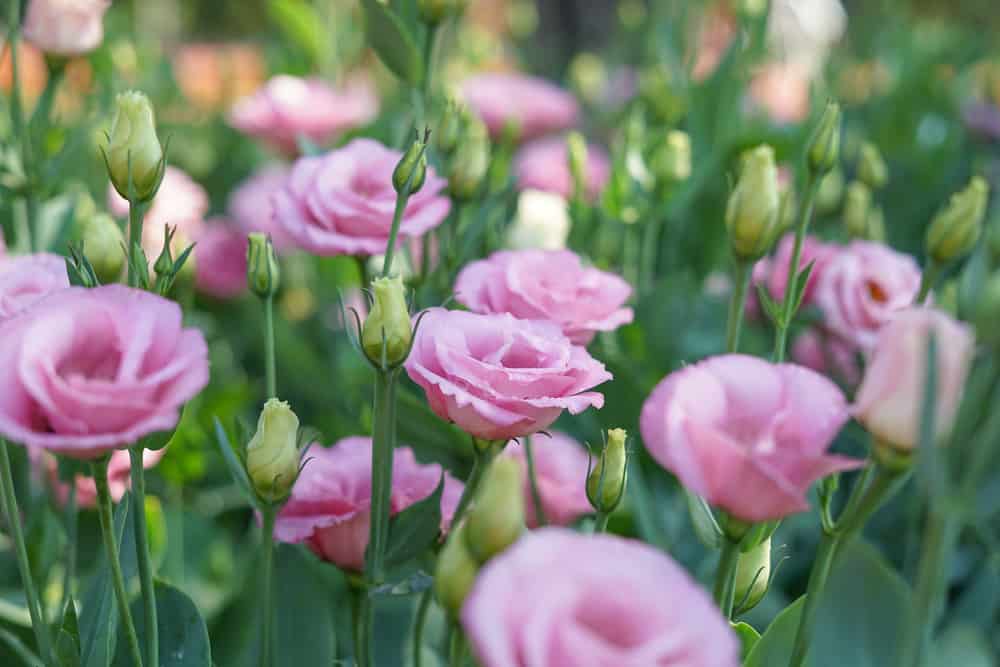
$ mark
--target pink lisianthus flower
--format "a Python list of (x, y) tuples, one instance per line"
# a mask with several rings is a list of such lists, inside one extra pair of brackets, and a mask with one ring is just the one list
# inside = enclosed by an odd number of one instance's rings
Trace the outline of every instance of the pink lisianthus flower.
[(220, 299), (231, 299), (243, 293), (247, 287), (247, 252), (248, 242), (246, 233), (232, 225), (227, 220), (208, 221), (198, 240), (194, 250), (196, 287), (200, 291)]
[(48, 253), (35, 254), (14, 256), (0, 256), (0, 322), (23, 311), (50, 293), (70, 287), (64, 258), (57, 255)]
[(500, 137), (508, 123), (516, 124), (522, 139), (534, 138), (547, 133), (570, 129), (578, 123), (579, 107), (572, 95), (558, 86), (539, 78), (517, 73), (483, 73), (467, 78), (461, 85), (462, 98), (481, 117), (494, 138)]
[[(533, 189), (556, 193), (567, 199), (573, 195), (574, 184), (569, 165), (566, 141), (562, 136), (534, 140), (521, 148), (515, 158), (514, 167), (519, 189)], [(588, 145), (585, 181), (586, 195), (592, 199), (596, 197), (602, 192), (610, 177), (610, 161), (604, 149), (594, 144)]]
[(273, 213), (272, 196), (285, 185), (290, 169), (283, 165), (276, 165), (262, 169), (243, 182), (230, 193), (227, 206), (227, 215), (244, 233), (259, 232), (270, 236), (276, 252), (282, 253), (295, 248), (295, 241), (276, 223)]
[[(561, 432), (541, 433), (531, 436), (533, 460), (537, 483), (543, 511), (549, 522), (559, 525), (568, 525), (580, 517), (593, 511), (586, 494), (586, 480), (588, 472), (588, 454), (582, 445), (571, 437)], [(509, 444), (505, 451), (505, 455), (520, 461), (524, 470), (524, 493), (527, 525), (532, 528), (537, 527), (539, 523), (527, 470), (527, 459), (523, 440)]]
[(103, 19), (105, 13), (111, 5), (111, 0), (30, 0), (27, 5), (22, 28), (24, 38), (45, 52), (65, 56), (73, 56), (90, 52), (100, 45), (104, 38)]

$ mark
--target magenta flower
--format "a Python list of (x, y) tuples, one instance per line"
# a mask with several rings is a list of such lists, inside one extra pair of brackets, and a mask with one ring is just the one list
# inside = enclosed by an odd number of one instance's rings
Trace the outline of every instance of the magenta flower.
[(508, 123), (516, 123), (521, 139), (530, 139), (547, 133), (570, 129), (576, 125), (579, 115), (579, 105), (570, 93), (549, 82), (539, 78), (517, 73), (484, 73), (467, 78), (462, 84), (461, 89), (464, 100), (482, 119), (495, 139), (499, 137)]
[(632, 291), (630, 285), (620, 277), (591, 267), (584, 267), (576, 254), (567, 250), (528, 250), (496, 252), (487, 259), (471, 262), (459, 273), (455, 286), (456, 299), (476, 313), (509, 313), (520, 319), (547, 320), (557, 325), (574, 344), (587, 345), (598, 331), (612, 331), (633, 320), (633, 310), (624, 306)]
[[(291, 497), (277, 516), (274, 533), (275, 540), (292, 543), (304, 543), (321, 558), (349, 571), (362, 571), (369, 536), (371, 487), (371, 438), (348, 436), (329, 448), (314, 446), (305, 455), (306, 463), (292, 490)], [(440, 465), (418, 463), (409, 447), (397, 446), (394, 451), (391, 513), (395, 514), (430, 495), (438, 485), (442, 472)], [(441, 501), (443, 531), (447, 531), (463, 489), (463, 484), (445, 472), (445, 484)]]
[[(392, 174), (402, 154), (370, 139), (360, 138), (322, 156), (301, 158), (295, 163), (284, 187), (273, 196), (274, 215), (281, 228), (302, 248), (318, 255), (375, 255), (386, 251), (396, 200), (396, 193), (392, 183)], [(422, 190), (410, 196), (399, 230), (400, 240), (420, 236), (443, 222), (450, 209), (450, 201), (439, 194), (448, 184), (429, 167)]]
[(247, 254), (248, 242), (246, 233), (223, 220), (210, 221), (204, 229), (194, 250), (194, 261), (197, 290), (220, 299), (231, 299), (243, 293), (247, 287)]
[(104, 38), (103, 16), (111, 5), (111, 0), (30, 0), (27, 5), (22, 29), (24, 37), (44, 52), (65, 56), (73, 56), (90, 52), (100, 45)]
[[(519, 189), (533, 189), (556, 193), (568, 199), (573, 193), (574, 185), (569, 165), (566, 141), (564, 137), (552, 137), (535, 140), (522, 147), (515, 158), (514, 167)], [(596, 197), (602, 192), (610, 177), (610, 161), (604, 149), (591, 143), (588, 147), (585, 181), (586, 195), (592, 199)]]
[(339, 134), (347, 130), (364, 125), (374, 118), (378, 110), (378, 101), (370, 82), (357, 78), (338, 90), (318, 79), (304, 79), (288, 75), (279, 75), (272, 78), (257, 92), (236, 102), (229, 114), (229, 122), (233, 127), (250, 136), (263, 140), (282, 152), (293, 154), (297, 153), (297, 138), (302, 136), (317, 144), (325, 144)]
[(229, 195), (227, 209), (228, 217), (246, 234), (258, 232), (270, 235), (276, 252), (282, 253), (295, 248), (295, 242), (274, 219), (272, 201), (273, 195), (285, 185), (290, 169), (282, 164), (263, 168), (235, 188)]
[[(532, 451), (538, 489), (544, 513), (549, 522), (559, 525), (568, 525), (580, 517), (593, 511), (586, 494), (586, 480), (588, 472), (588, 455), (582, 444), (562, 432), (552, 432), (551, 434), (541, 433), (532, 436)], [(527, 525), (533, 528), (539, 524), (527, 471), (527, 462), (523, 441), (514, 441), (505, 450), (505, 454), (521, 462), (524, 468), (524, 491)]]
[(425, 390), (431, 409), (439, 416), (455, 423), (467, 433), (485, 440), (505, 440), (531, 434), (548, 427), (565, 409), (576, 415), (589, 407), (603, 406), (603, 394), (588, 390), (612, 378), (611, 374), (583, 348), (574, 345), (552, 323), (514, 319), (510, 314), (484, 315), (435, 308), (425, 311), (405, 367), (411, 379)]
[(808, 509), (807, 492), (812, 482), (831, 473), (859, 467), (863, 462), (827, 453), (827, 448), (848, 418), (845, 398), (830, 380), (795, 364), (772, 364), (752, 356), (723, 354), (673, 372), (657, 385), (642, 408), (640, 427), (645, 446), (654, 459), (677, 476), (684, 486), (743, 521), (755, 522), (776, 519)]
[(175, 428), (183, 404), (198, 393), (208, 381), (207, 345), (200, 331), (183, 328), (181, 308), (175, 303), (146, 292), (115, 284), (91, 289), (72, 287), (53, 293), (0, 326), (0, 435), (31, 448), (43, 448), (78, 458), (91, 458), (137, 442), (142, 436)]
[(733, 631), (707, 595), (684, 569), (663, 553), (643, 543), (609, 535), (583, 535), (561, 528), (547, 528), (527, 533), (509, 549), (494, 558), (482, 569), (461, 611), (461, 621), (482, 667), (566, 667), (577, 665), (607, 667), (739, 667), (740, 645)]
[(28, 255), (0, 256), (0, 323), (21, 312), (49, 294), (70, 287), (64, 258), (57, 255), (48, 253), (37, 253)]

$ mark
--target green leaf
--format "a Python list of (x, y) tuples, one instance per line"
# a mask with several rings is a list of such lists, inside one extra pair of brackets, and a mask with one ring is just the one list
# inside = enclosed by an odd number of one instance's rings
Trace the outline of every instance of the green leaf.
[(812, 260), (797, 276), (794, 284), (793, 301), (793, 312), (797, 311), (801, 305), (804, 295), (806, 286), (815, 264), (815, 260)]
[(929, 667), (995, 667), (995, 661), (989, 643), (982, 632), (973, 627), (959, 624), (949, 628), (937, 642), (932, 646), (928, 663)]
[(766, 315), (773, 324), (780, 327), (783, 318), (781, 305), (774, 301), (770, 295), (766, 286), (762, 283), (757, 283), (756, 288), (759, 301)]
[(777, 615), (744, 659), (744, 667), (771, 667), (777, 665), (787, 665), (789, 660), (798, 626), (805, 597), (801, 596)]
[(236, 452), (231, 444), (224, 428), (217, 418), (213, 418), (216, 441), (231, 475), (250, 504), (255, 505), (256, 496), (252, 487), (243, 462), (237, 457)]
[(715, 519), (711, 509), (704, 499), (690, 491), (684, 490), (690, 517), (697, 537), (706, 547), (716, 549), (720, 547), (723, 534)]
[(23, 664), (29, 667), (44, 667), (40, 658), (29, 648), (24, 644), (18, 636), (3, 627), (0, 627), (0, 644), (4, 645), (15, 655), (20, 659)]
[(61, 627), (56, 637), (56, 654), (60, 667), (79, 667), (81, 663), (81, 657), (80, 638), (77, 615), (73, 599), (68, 599), (64, 613)]
[(741, 621), (731, 625), (741, 642), (741, 659), (745, 660), (751, 651), (761, 638), (761, 636), (754, 627), (747, 623)]
[[(82, 617), (79, 622), (81, 639), (81, 664), (85, 667), (108, 667), (112, 658), (115, 644), (119, 616), (113, 594), (110, 569), (106, 557), (82, 596)], [(125, 539), (126, 528), (131, 522), (126, 521), (130, 504), (130, 494), (126, 493), (115, 509), (113, 521), (113, 530), (121, 552), (128, 543)]]
[(385, 65), (404, 82), (414, 85), (420, 82), (423, 76), (423, 65), (420, 52), (413, 36), (408, 32), (404, 23), (394, 11), (377, 0), (360, 0), (365, 14), (365, 31), (368, 45), (373, 49)]
[[(274, 627), (275, 631), (275, 655), (280, 656), (280, 664), (289, 666), (324, 665), (335, 665), (337, 637), (330, 590), (316, 574), (316, 569), (311, 567), (301, 549), (290, 545), (276, 544), (274, 579), (275, 607)], [(302, 641), (307, 636), (310, 641)]]
[(331, 37), (325, 29), (325, 22), (315, 7), (310, 3), (303, 0), (269, 0), (268, 11), (271, 18), (292, 42), (304, 50), (312, 60), (314, 65), (320, 65), (329, 61), (332, 52)]
[(405, 563), (421, 555), (434, 544), (440, 532), (441, 514), (440, 504), (444, 486), (444, 476), (442, 475), (436, 488), (430, 495), (405, 509), (390, 520), (388, 541), (385, 557), (386, 566), (391, 568)]
[[(155, 586), (159, 648), (159, 663), (161, 667), (210, 667), (212, 663), (209, 639), (205, 622), (193, 601), (181, 590), (162, 581), (156, 581)], [(131, 605), (132, 614), (141, 646), (145, 646), (143, 600), (138, 596)], [(130, 667), (131, 660), (124, 636), (120, 635), (114, 665), (118, 667)]]

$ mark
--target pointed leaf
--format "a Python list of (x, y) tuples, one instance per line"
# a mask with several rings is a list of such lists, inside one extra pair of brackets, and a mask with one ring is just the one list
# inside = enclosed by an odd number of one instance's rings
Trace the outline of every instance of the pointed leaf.
[(685, 489), (685, 495), (691, 520), (697, 537), (707, 547), (715, 549), (720, 547), (723, 535), (715, 519), (711, 509), (703, 498)]
[(731, 625), (741, 642), (741, 659), (745, 660), (748, 656), (750, 652), (761, 638), (760, 633), (752, 626), (742, 621)]
[(361, 0), (365, 15), (365, 31), (368, 45), (374, 50), (385, 65), (404, 82), (411, 84), (419, 83), (423, 76), (423, 66), (420, 52), (413, 37), (406, 28), (399, 16), (387, 6), (376, 0)]
[(803, 300), (806, 286), (815, 264), (815, 260), (813, 260), (797, 275), (794, 284), (793, 312), (797, 312)]
[(443, 473), (437, 486), (431, 494), (402, 511), (390, 520), (388, 541), (385, 559), (388, 568), (401, 565), (421, 555), (434, 544), (440, 532), (441, 514), (441, 498), (444, 486), (444, 478)]
[(62, 625), (57, 634), (56, 643), (56, 656), (60, 667), (80, 667), (80, 640), (77, 616), (73, 600), (69, 598), (63, 616)]
[(5, 646), (22, 661), (22, 663), (28, 667), (44, 667), (40, 658), (27, 646), (22, 641), (17, 635), (11, 632), (4, 627), (0, 627), (0, 644)]
[(759, 301), (764, 311), (768, 318), (776, 327), (780, 327), (783, 319), (781, 305), (774, 301), (770, 295), (765, 285), (761, 283), (757, 283), (756, 288)]
[[(208, 667), (212, 665), (209, 639), (205, 622), (193, 601), (181, 590), (162, 581), (156, 581), (155, 586), (159, 648), (159, 666), (164, 667)], [(141, 646), (145, 646), (143, 600), (139, 597), (132, 602), (132, 614)], [(124, 636), (120, 636), (114, 667), (130, 667), (131, 660)]]
[(250, 504), (255, 505), (255, 496), (244, 465), (239, 459), (227, 436), (226, 432), (218, 418), (214, 418), (216, 440), (225, 462), (236, 483)]
[(775, 665), (788, 665), (805, 598), (803, 595), (788, 606), (777, 615), (746, 656), (744, 660), (744, 667), (769, 667)]
[[(81, 664), (85, 667), (108, 667), (112, 658), (116, 639), (119, 617), (113, 593), (110, 570), (106, 558), (92, 579), (82, 598), (82, 616), (79, 620), (81, 643)], [(113, 520), (113, 529), (121, 553), (126, 543), (125, 536), (128, 511), (130, 506), (129, 493), (125, 495), (116, 507)]]

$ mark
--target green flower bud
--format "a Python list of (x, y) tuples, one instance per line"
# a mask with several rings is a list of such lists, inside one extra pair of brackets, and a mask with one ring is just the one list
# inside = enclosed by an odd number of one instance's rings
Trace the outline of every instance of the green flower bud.
[(573, 131), (567, 137), (567, 158), (572, 179), (574, 196), (583, 196), (586, 190), (587, 178), (588, 146), (585, 139), (579, 132)]
[(685, 115), (688, 106), (686, 86), (682, 75), (673, 69), (663, 65), (648, 68), (640, 72), (639, 81), (639, 95), (646, 106), (659, 121), (668, 125), (673, 125)]
[(417, 193), (422, 187), (426, 178), (427, 162), (425, 152), (426, 144), (419, 138), (412, 143), (395, 168), (392, 177), (394, 187), (397, 193), (401, 193), (409, 182), (409, 193)]
[(836, 165), (839, 157), (841, 114), (839, 105), (834, 102), (829, 102), (826, 107), (821, 117), (808, 147), (808, 163), (810, 168), (815, 174), (822, 175), (829, 172)]
[(450, 99), (446, 104), (440, 118), (437, 130), (434, 135), (438, 149), (445, 155), (449, 155), (457, 149), (464, 133), (468, 115), (456, 101)]
[(473, 129), (467, 132), (463, 140), (458, 146), (449, 164), (449, 192), (458, 199), (471, 199), (477, 194), (490, 166), (490, 143), (484, 127), (481, 122), (476, 119)]
[(852, 181), (848, 186), (846, 191), (843, 215), (843, 222), (849, 236), (853, 238), (867, 238), (869, 226), (869, 219), (872, 207), (872, 193), (868, 186), (859, 181)]
[(486, 471), (476, 495), (474, 503), (468, 513), (466, 528), (466, 545), (471, 555), (480, 563), (484, 563), (516, 541), (524, 529), (525, 515), (521, 464), (511, 457), (497, 457)]
[(859, 179), (873, 189), (879, 189), (885, 186), (888, 181), (888, 168), (880, 152), (876, 146), (869, 142), (865, 142), (861, 145), (858, 172)]
[(138, 201), (147, 201), (152, 198), (159, 181), (163, 157), (162, 149), (155, 129), (154, 112), (147, 97), (141, 92), (129, 91), (117, 95), (115, 113), (111, 126), (106, 156), (110, 179), (118, 192), (125, 198), (129, 199), (129, 170), (131, 166), (131, 180), (134, 193)]
[(479, 568), (479, 563), (472, 557), (466, 545), (465, 522), (453, 528), (437, 559), (433, 584), (435, 595), (445, 610), (454, 616), (458, 614), (466, 597), (474, 582)]
[(594, 104), (599, 102), (607, 89), (608, 75), (604, 61), (596, 54), (589, 52), (582, 52), (573, 57), (569, 67), (569, 77), (572, 88), (587, 103)]
[(975, 245), (981, 233), (988, 195), (988, 186), (983, 178), (976, 176), (965, 189), (952, 195), (948, 205), (936, 215), (927, 232), (926, 243), (927, 252), (934, 262), (942, 264), (961, 257), (970, 252)]
[(83, 244), (83, 250), (97, 277), (102, 284), (115, 282), (120, 277), (125, 264), (125, 257), (123, 249), (124, 236), (121, 230), (114, 220), (108, 215), (103, 213), (97, 213), (89, 217), (83, 218), (79, 226), (79, 237)]
[(280, 269), (271, 240), (268, 236), (262, 233), (255, 232), (248, 235), (247, 265), (247, 282), (249, 289), (261, 298), (266, 298), (277, 293), (280, 285)]
[(412, 339), (412, 329), (403, 282), (399, 276), (375, 278), (372, 282), (374, 302), (363, 327), (362, 336), (362, 345), (366, 355), (375, 365), (382, 366), (384, 346), (385, 362), (389, 367), (397, 365), (406, 359)]
[(829, 215), (836, 211), (840, 205), (844, 195), (845, 185), (844, 175), (841, 169), (835, 168), (822, 178), (816, 195), (815, 204), (817, 215)]
[(247, 472), (258, 495), (268, 502), (278, 502), (287, 496), (297, 478), (299, 469), (299, 454), (297, 446), (299, 419), (286, 402), (271, 397), (266, 402), (258, 420), (257, 430), (247, 446), (246, 457)]
[(881, 206), (873, 205), (870, 211), (868, 221), (866, 238), (871, 241), (885, 243), (887, 238), (886, 233), (885, 218)]
[(665, 139), (655, 150), (651, 160), (651, 167), (656, 179), (661, 185), (668, 186), (687, 180), (690, 176), (692, 168), (692, 157), (690, 137), (686, 132), (674, 130), (667, 133)]
[(762, 145), (748, 152), (743, 161), (740, 177), (729, 199), (725, 218), (734, 254), (738, 259), (748, 261), (756, 260), (766, 254), (774, 240), (777, 231), (780, 200), (777, 171), (771, 146)]
[(738, 605), (741, 612), (748, 611), (757, 605), (763, 598), (767, 591), (771, 568), (771, 539), (766, 539), (753, 549), (740, 555), (736, 573), (734, 602)]
[(596, 511), (608, 513), (614, 511), (624, 496), (627, 479), (627, 457), (626, 446), (627, 432), (623, 429), (617, 428), (608, 430), (606, 444), (597, 464), (589, 475), (586, 486), (588, 499)]

